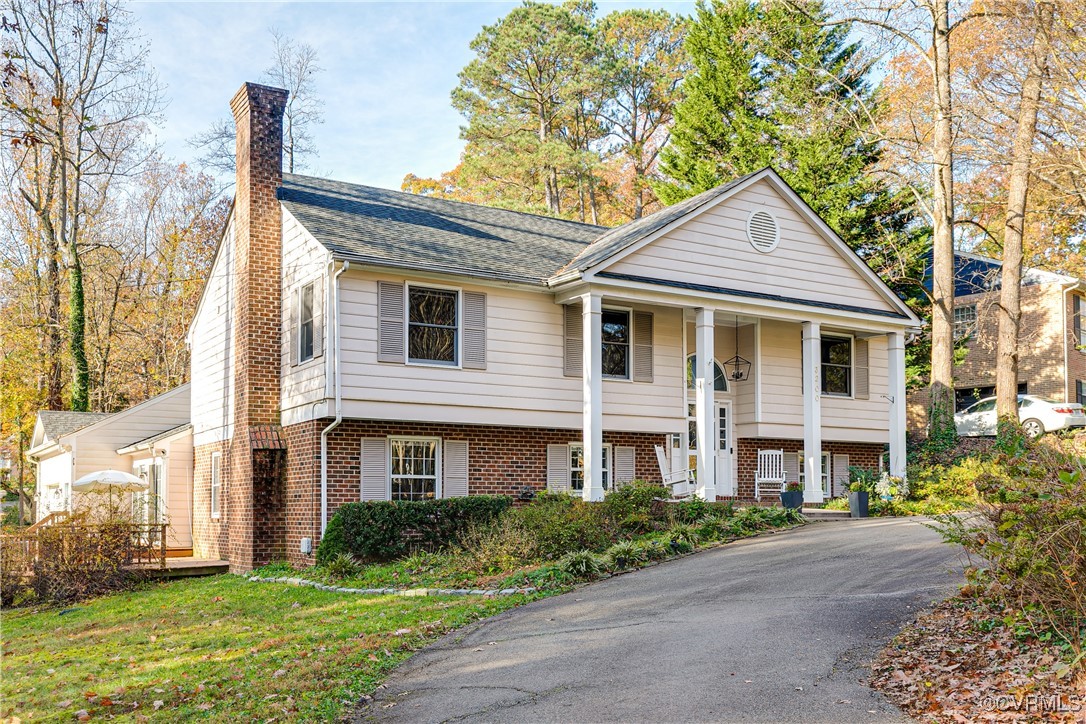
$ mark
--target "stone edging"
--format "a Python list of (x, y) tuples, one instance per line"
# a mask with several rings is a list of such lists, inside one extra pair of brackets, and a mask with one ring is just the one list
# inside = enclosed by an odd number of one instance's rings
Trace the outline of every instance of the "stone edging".
[(415, 588), (411, 589), (379, 588), (353, 588), (333, 586), (295, 577), (280, 577), (274, 578), (251, 576), (247, 580), (251, 582), (274, 583), (279, 583), (297, 586), (306, 586), (328, 592), (362, 595), (383, 595), (409, 597), (440, 596), (440, 595), (461, 596), (475, 595), (492, 597), (535, 593), (537, 588), (475, 589)]

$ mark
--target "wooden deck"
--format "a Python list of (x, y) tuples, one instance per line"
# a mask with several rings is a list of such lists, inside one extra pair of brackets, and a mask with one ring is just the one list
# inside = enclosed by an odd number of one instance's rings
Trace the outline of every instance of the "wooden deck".
[(190, 577), (215, 575), (229, 572), (229, 562), (223, 560), (201, 559), (190, 557), (172, 557), (166, 559), (166, 564), (164, 568), (149, 568), (149, 573), (155, 577), (168, 579)]

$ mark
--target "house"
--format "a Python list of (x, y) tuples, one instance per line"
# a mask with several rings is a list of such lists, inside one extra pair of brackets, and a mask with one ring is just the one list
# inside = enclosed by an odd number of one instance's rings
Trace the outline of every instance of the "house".
[[(1029, 267), (1023, 269), (1019, 345), (1019, 393), (1034, 395), (1054, 401), (1086, 403), (1086, 318), (1086, 286), (1080, 278)], [(965, 346), (966, 354), (962, 362), (955, 366), (956, 409), (960, 411), (978, 400), (995, 395), (996, 354), (1001, 273), (1001, 263), (997, 260), (971, 253), (955, 252), (955, 273), (954, 336)], [(929, 401), (928, 390), (924, 388), (909, 392), (908, 427), (915, 434), (926, 430)]]
[(877, 468), (888, 446), (890, 471), (904, 473), (905, 407), (904, 338), (921, 321), (771, 169), (760, 170), (638, 221), (613, 229), (282, 172), (282, 118), (286, 92), (246, 83), (230, 102), (237, 125), (237, 179), (234, 205), (191, 326), (192, 539), (195, 556), (228, 559), (236, 572), (279, 559), (306, 564), (338, 506), (356, 500), (404, 500), (486, 493), (523, 497), (547, 489), (599, 500), (612, 485), (635, 478), (661, 480), (658, 447), (674, 470), (696, 469), (696, 494), (706, 499), (754, 500), (759, 451), (780, 450), (787, 479), (803, 481), (809, 504), (844, 491), (849, 464)]
[(134, 514), (148, 523), (167, 522), (166, 548), (180, 552), (192, 549), (192, 477), (193, 457), (190, 418), (190, 385), (186, 384), (118, 413), (90, 413), (42, 410), (38, 413), (27, 458), (37, 466), (36, 516), (40, 521), (52, 513), (77, 511), (90, 500), (82, 497), (90, 494), (71, 491), (72, 482), (87, 474), (106, 469), (130, 471), (147, 481), (149, 491), (131, 496)]

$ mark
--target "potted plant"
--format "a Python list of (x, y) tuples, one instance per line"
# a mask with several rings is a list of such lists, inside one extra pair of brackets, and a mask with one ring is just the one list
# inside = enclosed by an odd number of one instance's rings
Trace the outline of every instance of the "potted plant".
[(862, 482), (856, 481), (850, 484), (848, 496), (850, 513), (852, 518), (861, 518), (868, 517), (869, 505), (869, 492), (866, 485)]
[(803, 502), (803, 486), (797, 482), (791, 482), (786, 484), (785, 488), (780, 494), (782, 506), (787, 509), (801, 509)]

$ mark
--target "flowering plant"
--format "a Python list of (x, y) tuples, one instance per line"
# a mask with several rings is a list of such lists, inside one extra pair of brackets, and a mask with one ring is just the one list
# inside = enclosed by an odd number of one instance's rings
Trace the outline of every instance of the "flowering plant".
[(875, 485), (876, 494), (881, 498), (888, 501), (896, 497), (903, 499), (908, 496), (908, 486), (906, 481), (903, 477), (897, 476), (891, 476), (888, 472), (883, 471)]

